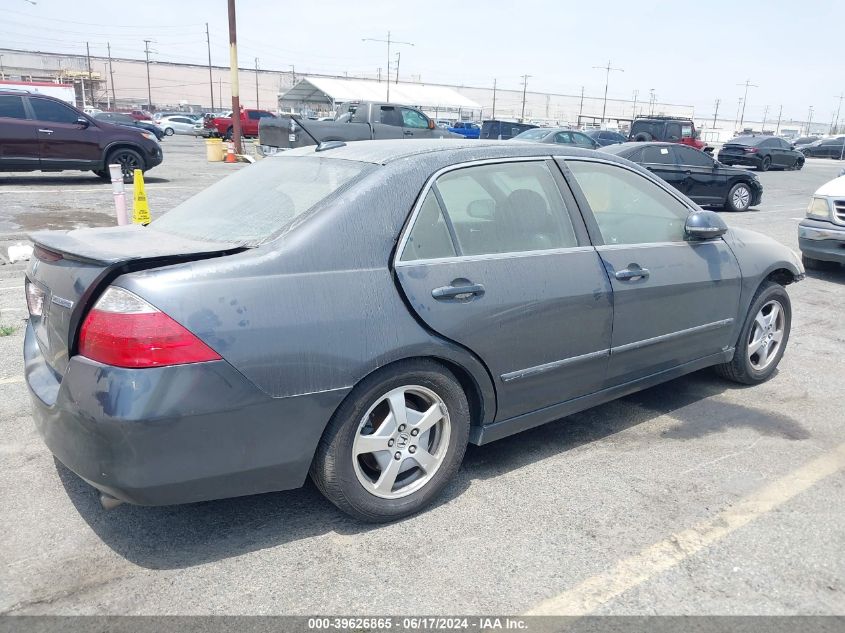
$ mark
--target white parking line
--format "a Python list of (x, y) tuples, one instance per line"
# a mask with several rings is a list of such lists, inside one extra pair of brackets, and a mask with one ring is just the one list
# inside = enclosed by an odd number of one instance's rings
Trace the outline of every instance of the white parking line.
[(651, 579), (787, 502), (817, 483), (845, 468), (845, 442), (839, 446), (742, 499), (711, 519), (669, 537), (616, 564), (612, 569), (587, 579), (574, 587), (537, 605), (528, 611), (525, 615), (561, 615), (580, 616), (587, 615), (611, 600)]
[(24, 376), (15, 376), (8, 378), (0, 378), (0, 385), (24, 383)]

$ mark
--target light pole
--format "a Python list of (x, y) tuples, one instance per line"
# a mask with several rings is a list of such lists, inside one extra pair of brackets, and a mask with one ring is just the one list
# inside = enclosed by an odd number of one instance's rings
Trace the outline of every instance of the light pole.
[[(387, 47), (387, 65), (386, 69), (387, 73), (387, 79), (386, 84), (387, 88), (386, 101), (388, 104), (390, 101), (390, 78), (391, 56), (391, 45), (403, 45), (414, 46), (414, 43), (394, 40), (391, 37), (391, 32), (387, 31), (387, 39), (362, 38), (362, 42), (373, 42), (386, 43)], [(398, 78), (398, 72), (397, 74), (397, 80)]]
[(521, 122), (524, 121), (525, 109), (527, 89), (527, 79), (533, 76), (526, 74), (522, 76), (523, 78), (523, 94), (522, 105)]
[(742, 103), (742, 112), (739, 123), (740, 127), (744, 124), (744, 118), (745, 106), (747, 102), (747, 93), (749, 87), (760, 87), (750, 83), (749, 78), (742, 84), (736, 84), (741, 86), (745, 85), (745, 90)]
[(603, 126), (604, 125), (606, 110), (607, 97), (609, 81), (609, 74), (611, 70), (620, 72), (624, 72), (624, 70), (620, 68), (612, 68), (610, 60), (609, 60), (606, 66), (594, 66), (593, 69), (605, 70), (606, 74), (606, 78), (604, 96), (602, 116), (601, 122)]

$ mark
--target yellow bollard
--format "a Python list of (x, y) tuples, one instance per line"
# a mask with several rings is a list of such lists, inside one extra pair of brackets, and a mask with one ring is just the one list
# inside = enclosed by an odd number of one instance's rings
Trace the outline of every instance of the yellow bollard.
[(144, 185), (143, 172), (139, 169), (134, 169), (133, 206), (133, 214), (132, 219), (133, 223), (145, 225), (150, 223), (151, 219), (149, 208)]
[(208, 138), (206, 140), (207, 162), (219, 162), (223, 161), (224, 154), (222, 142), (222, 139), (218, 138)]

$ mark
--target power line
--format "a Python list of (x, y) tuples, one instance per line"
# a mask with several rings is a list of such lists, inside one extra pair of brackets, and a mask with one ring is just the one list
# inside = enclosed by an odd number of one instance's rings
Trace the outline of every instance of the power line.
[(606, 66), (594, 66), (593, 69), (601, 69), (606, 71), (606, 79), (605, 86), (603, 107), (601, 123), (604, 124), (605, 119), (607, 99), (609, 80), (609, 74), (611, 70), (613, 71), (624, 72), (624, 70), (620, 68), (612, 68), (610, 60), (609, 60)]
[[(414, 46), (414, 44), (410, 42), (391, 40), (391, 31), (388, 31), (386, 40), (371, 38), (362, 38), (362, 42), (372, 42), (387, 43), (387, 79), (386, 84), (387, 88), (386, 101), (388, 104), (390, 101), (390, 77), (391, 57), (390, 52), (392, 44), (397, 45), (403, 45)], [(397, 82), (398, 80), (398, 71), (397, 73)]]

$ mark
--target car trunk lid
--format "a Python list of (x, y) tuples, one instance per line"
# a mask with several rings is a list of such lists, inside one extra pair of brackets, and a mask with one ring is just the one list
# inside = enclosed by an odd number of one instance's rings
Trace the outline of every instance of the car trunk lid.
[[(69, 357), (73, 352), (80, 324), (88, 310), (102, 291), (116, 276), (128, 272), (239, 252), (245, 248), (242, 244), (204, 241), (182, 237), (138, 225), (116, 227), (84, 229), (67, 232), (42, 232), (31, 235), (36, 250), (27, 274), (27, 292), (30, 309), (30, 321), (40, 348), (49, 366), (60, 376), (64, 374)], [(40, 315), (32, 310), (34, 303), (29, 297), (37, 297), (41, 305)]]

